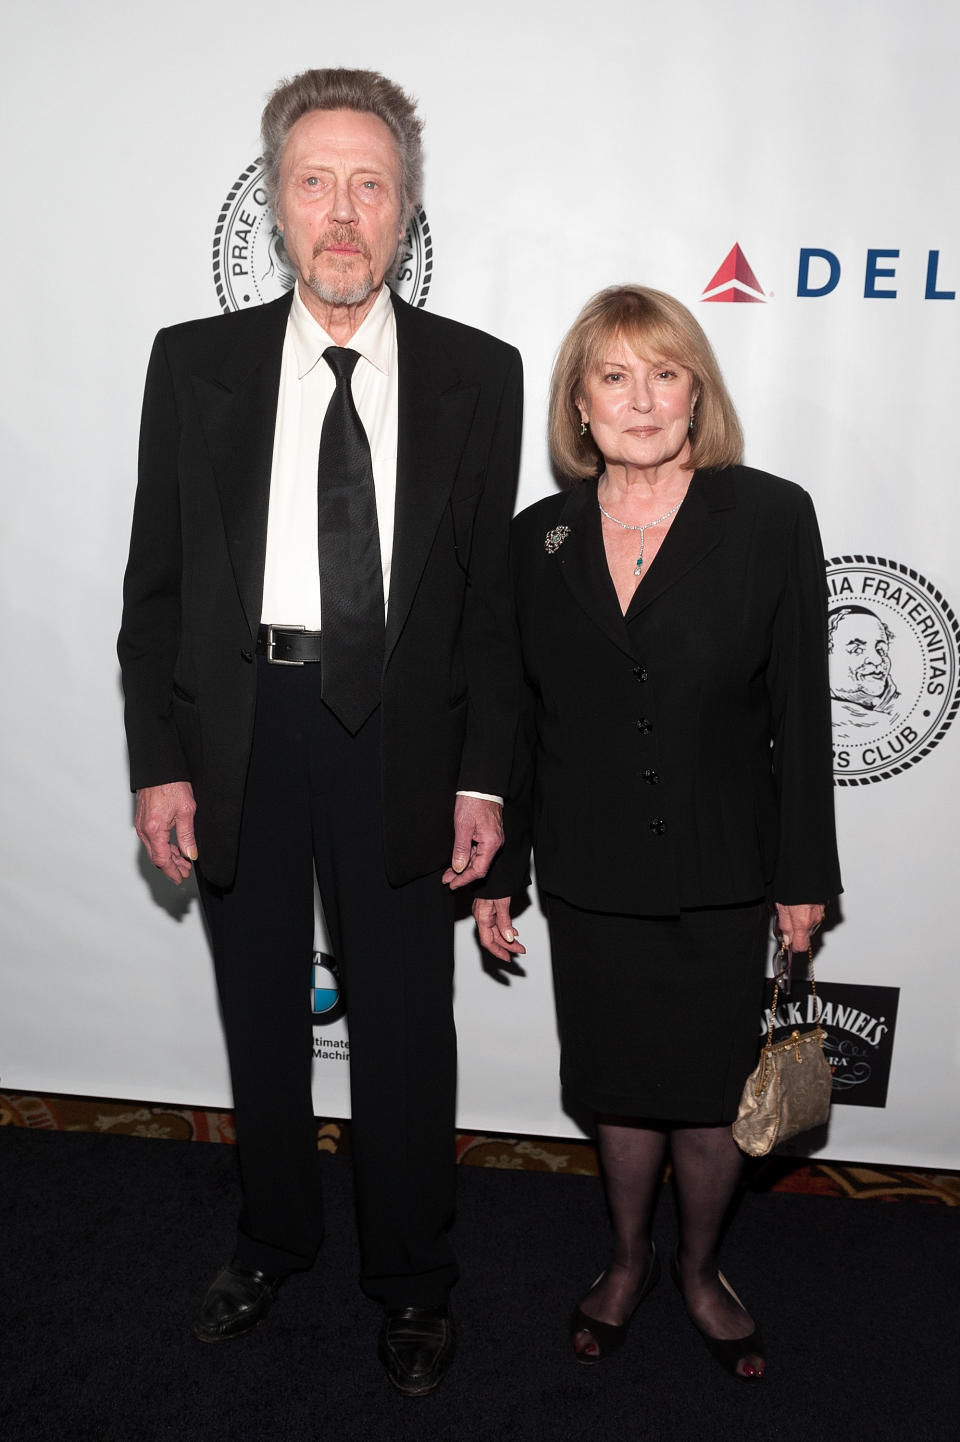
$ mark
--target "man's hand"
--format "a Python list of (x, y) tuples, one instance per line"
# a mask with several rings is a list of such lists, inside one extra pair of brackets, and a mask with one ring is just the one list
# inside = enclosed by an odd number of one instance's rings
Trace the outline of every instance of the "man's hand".
[(498, 803), (469, 796), (457, 795), (454, 816), (454, 843), (451, 865), (443, 874), (442, 881), (454, 890), (476, 881), (485, 876), (496, 853), (502, 845), (504, 838), (501, 807)]
[(777, 919), (777, 928), (789, 950), (796, 952), (806, 953), (812, 936), (822, 923), (826, 907), (820, 903), (810, 904), (784, 905), (776, 902)]
[(525, 949), (518, 939), (518, 934), (512, 923), (509, 897), (493, 899), (476, 898), (471, 906), (481, 945), (501, 962), (509, 962), (514, 955), (525, 955)]
[[(193, 822), (196, 804), (191, 784), (185, 780), (157, 786), (143, 788), (137, 791), (135, 827), (152, 863), (179, 886), (192, 870), (191, 862), (198, 858)], [(176, 830), (176, 843), (170, 843), (171, 828)]]

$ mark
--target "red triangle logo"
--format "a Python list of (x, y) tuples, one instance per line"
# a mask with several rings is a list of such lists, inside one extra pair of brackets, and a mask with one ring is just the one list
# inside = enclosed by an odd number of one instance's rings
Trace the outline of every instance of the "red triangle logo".
[(735, 243), (714, 275), (705, 288), (700, 300), (708, 302), (766, 302), (766, 297), (751, 267), (739, 245)]

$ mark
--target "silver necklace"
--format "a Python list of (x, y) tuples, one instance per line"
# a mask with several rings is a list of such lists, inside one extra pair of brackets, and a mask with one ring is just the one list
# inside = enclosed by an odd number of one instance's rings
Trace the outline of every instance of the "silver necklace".
[(606, 510), (598, 499), (597, 503), (600, 511), (607, 519), (623, 529), (630, 531), (639, 531), (641, 536), (639, 553), (633, 575), (637, 577), (641, 576), (644, 555), (645, 535), (646, 530), (656, 526), (672, 517), (679, 508), (684, 498), (680, 499), (671, 509), (656, 519), (641, 525), (634, 525), (623, 522)]

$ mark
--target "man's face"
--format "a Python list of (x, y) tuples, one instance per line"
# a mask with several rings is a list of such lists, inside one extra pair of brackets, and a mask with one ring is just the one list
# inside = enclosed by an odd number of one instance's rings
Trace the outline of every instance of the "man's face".
[(379, 117), (362, 111), (309, 111), (292, 126), (282, 157), (277, 211), (287, 253), (298, 276), (302, 294), (307, 290), (329, 305), (357, 305), (379, 289), (393, 261), (403, 232), (400, 154), (391, 131)]
[(841, 618), (834, 630), (831, 659), (831, 688), (834, 694), (841, 697), (879, 698), (883, 694), (890, 671), (889, 643), (884, 625), (877, 618), (862, 614), (853, 614)]

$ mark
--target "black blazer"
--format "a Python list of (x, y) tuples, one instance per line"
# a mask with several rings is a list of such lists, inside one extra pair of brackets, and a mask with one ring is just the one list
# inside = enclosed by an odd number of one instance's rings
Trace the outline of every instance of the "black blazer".
[(532, 833), (540, 887), (588, 909), (639, 914), (674, 914), (681, 908), (738, 903), (764, 896), (787, 904), (822, 901), (840, 890), (834, 828), (824, 564), (812, 502), (798, 486), (750, 468), (695, 473), (683, 505), (623, 617), (606, 563), (595, 480), (540, 501), (515, 518), (512, 536), (513, 569), (529, 701), (506, 813), (507, 843), (482, 888), (485, 896), (516, 894), (524, 885)]
[[(200, 866), (212, 883), (226, 885), (232, 880), (254, 716), (256, 673), (253, 657), (262, 597), (269, 490), (282, 349), (291, 296), (263, 306), (161, 330), (153, 348), (144, 395), (139, 476), (119, 642), (133, 789), (187, 778), (195, 786)], [(518, 665), (510, 602), (508, 530), (517, 478), (522, 402), (521, 360), (515, 349), (479, 331), (410, 307), (395, 297), (399, 365), (399, 429), (395, 523), (382, 699), (382, 782), (385, 855), (389, 878), (397, 885), (449, 862), (454, 794), (459, 789), (504, 794), (509, 777), (517, 709)]]

